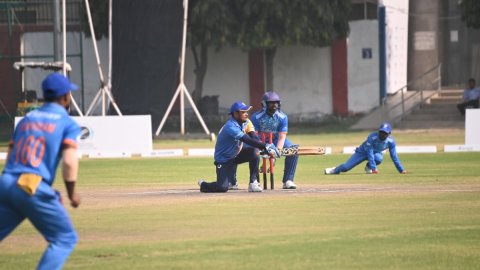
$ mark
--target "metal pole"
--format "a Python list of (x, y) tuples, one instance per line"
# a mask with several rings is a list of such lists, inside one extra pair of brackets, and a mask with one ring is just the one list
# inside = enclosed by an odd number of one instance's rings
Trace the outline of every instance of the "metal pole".
[[(98, 91), (102, 91), (102, 115), (105, 116), (106, 112), (105, 91), (107, 91), (112, 103), (118, 114), (118, 115), (122, 116), (122, 114), (116, 105), (115, 101), (109, 92), (109, 82), (106, 82), (103, 73), (101, 66), (100, 59), (97, 46), (95, 32), (94, 33), (93, 23), (90, 10), (89, 0), (85, 0), (86, 10), (90, 30), (92, 38), (97, 65), (101, 82), (101, 87)], [(111, 51), (111, 44), (109, 44), (109, 48)], [(109, 10), (109, 20), (111, 15)], [(111, 38), (109, 36), (110, 40), (111, 42)], [(111, 31), (111, 29), (108, 30)]]
[(109, 24), (108, 33), (108, 60), (109, 58), (108, 67), (108, 78), (107, 76), (108, 84), (108, 88), (111, 89), (112, 66), (112, 44), (113, 40), (112, 27), (112, 0), (109, 0), (109, 19), (108, 26)]
[(185, 56), (187, 32), (188, 1), (189, 0), (183, 0), (184, 12), (183, 28), (182, 43), (180, 63), (181, 66), (180, 71), (180, 82), (176, 91), (167, 109), (166, 113), (162, 119), (160, 124), (155, 134), (158, 136), (162, 128), (166, 121), (166, 119), (170, 112), (178, 95), (180, 95), (180, 103), (181, 125), (181, 135), (185, 135), (184, 108), (184, 95), (186, 95), (196, 115), (203, 127), (206, 133), (209, 135), (212, 142), (215, 138), (214, 134), (209, 131), (200, 114), (184, 83)]
[(54, 31), (53, 35), (54, 55), (54, 61), (60, 61), (61, 57), (60, 48), (61, 48), (60, 37), (59, 37), (61, 32), (60, 17), (60, 0), (53, 0), (53, 7)]
[(160, 124), (156, 131), (156, 136), (158, 136), (159, 135), (162, 128), (165, 123), (168, 116), (175, 102), (175, 101), (181, 90), (181, 85), (179, 85), (171, 101), (163, 118), (162, 119)]
[(441, 70), (442, 65), (440, 62), (438, 69), (438, 85), (437, 90), (441, 90), (442, 86)]
[[(62, 57), (62, 71), (64, 76), (67, 76), (67, 68), (66, 70), (67, 60), (66, 39), (67, 39), (66, 34), (66, 0), (62, 0), (62, 31), (63, 48)], [(71, 102), (79, 115), (83, 117), (83, 114), (76, 102), (71, 92), (70, 94), (71, 98)], [(60, 60), (59, 56), (57, 59), (56, 57), (56, 61)], [(59, 10), (57, 6), (56, 11)], [(59, 0), (55, 0), (56, 3)], [(59, 41), (57, 37), (57, 42)]]
[(185, 59), (186, 41), (187, 27), (188, 5), (188, 0), (184, 0), (183, 3), (184, 9), (183, 28), (181, 58), (180, 79), (181, 90), (180, 97), (180, 103), (181, 125), (181, 134), (184, 135), (185, 133), (185, 129), (184, 98), (184, 93), (186, 89), (184, 85), (184, 75)]
[[(109, 0), (108, 6), (109, 10), (108, 19), (108, 68), (107, 79), (107, 83), (105, 87), (109, 90), (111, 90), (111, 82), (112, 62), (112, 11), (112, 0)], [(103, 115), (107, 114), (106, 113), (105, 91), (102, 92), (104, 92), (102, 98), (103, 98), (103, 102), (102, 106)], [(113, 99), (110, 95), (108, 96)], [(115, 105), (114, 101), (113, 104)]]
[(404, 92), (402, 89), (401, 94), (401, 98), (402, 110), (401, 119), (403, 119), (405, 111), (404, 100)]
[(387, 87), (387, 80), (386, 47), (386, 13), (385, 6), (378, 6), (378, 19), (379, 41), (379, 80), (380, 86), (379, 84), (380, 94), (380, 105), (385, 97), (386, 99)]
[(67, 44), (66, 39), (67, 39), (66, 34), (66, 0), (62, 0), (62, 32), (63, 50), (62, 48), (63, 56), (62, 54), (63, 67), (62, 72), (63, 70), (63, 75), (65, 75), (67, 74), (66, 69), (67, 58), (66, 45)]
[(93, 24), (90, 10), (89, 1), (87, 0), (85, 0), (85, 2), (87, 14), (91, 36), (93, 43), (95, 56), (96, 58), (97, 66), (99, 73), (100, 79), (103, 85), (104, 83), (104, 79), (103, 72), (101, 66), (100, 60), (98, 52), (98, 48), (96, 42), (96, 38), (93, 26)]

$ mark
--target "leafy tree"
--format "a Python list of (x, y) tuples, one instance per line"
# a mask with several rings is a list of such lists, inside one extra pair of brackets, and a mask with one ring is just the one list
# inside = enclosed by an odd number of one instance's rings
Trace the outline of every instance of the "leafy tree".
[[(238, 46), (244, 50), (263, 49), (265, 53), (267, 89), (273, 89), (273, 63), (277, 47), (293, 45), (328, 46), (335, 40), (347, 36), (349, 31), (348, 18), (351, 6), (350, 0), (189, 0), (188, 33), (187, 41), (192, 51), (195, 63), (194, 72), (196, 76), (194, 89), (192, 96), (196, 104), (201, 99), (203, 90), (203, 83), (208, 66), (208, 48), (219, 49), (226, 45)], [(108, 0), (90, 0), (92, 18), (97, 38), (108, 35)], [(89, 34), (88, 23), (84, 27), (85, 33)]]
[[(103, 37), (108, 37), (108, 26), (109, 4), (109, 0), (89, 0), (90, 11), (92, 18), (93, 25), (96, 37), (96, 39), (100, 39)], [(81, 9), (83, 19), (82, 24), (83, 31), (87, 37), (91, 37), (90, 28), (87, 15), (86, 6), (84, 1), (82, 1), (82, 11)]]
[(261, 0), (238, 0), (231, 2), (237, 22), (235, 34), (234, 44), (246, 50), (257, 49), (265, 49), (266, 76), (267, 89), (273, 89), (273, 62), (277, 47), (293, 45), (328, 46), (335, 40), (347, 36), (349, 31), (348, 18), (351, 6), (349, 0)]
[(194, 90), (192, 93), (193, 100), (198, 104), (202, 96), (203, 88), (203, 82), (206, 74), (208, 63), (208, 48), (212, 47), (218, 50), (223, 46), (229, 43), (229, 37), (232, 35), (231, 30), (234, 23), (230, 8), (227, 5), (228, 1), (220, 0), (197, 0), (189, 2), (188, 31), (188, 36), (187, 40), (194, 56), (195, 65), (194, 72), (196, 76)]
[(480, 1), (476, 0), (462, 0), (460, 4), (460, 7), (462, 15), (462, 20), (466, 22), (467, 26), (471, 28), (475, 28), (479, 29), (480, 27)]

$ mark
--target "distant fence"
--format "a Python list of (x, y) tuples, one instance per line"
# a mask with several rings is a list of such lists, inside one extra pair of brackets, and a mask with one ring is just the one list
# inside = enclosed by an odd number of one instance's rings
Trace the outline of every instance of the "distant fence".
[[(54, 15), (53, 8), (53, 1), (49, 0), (28, 0), (19, 2), (5, 1), (0, 1), (0, 24), (19, 25), (25, 24), (46, 25), (52, 25), (54, 20), (53, 15)], [(66, 18), (67, 24), (79, 25), (82, 21), (83, 7), (82, 0), (68, 0), (66, 6)]]

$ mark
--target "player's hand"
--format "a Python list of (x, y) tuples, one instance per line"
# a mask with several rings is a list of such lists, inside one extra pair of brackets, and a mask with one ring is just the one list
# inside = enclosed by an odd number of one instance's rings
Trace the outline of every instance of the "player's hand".
[(403, 174), (407, 174), (407, 172), (408, 171), (404, 170), (400, 173)]
[(276, 158), (280, 158), (281, 156), (281, 154), (277, 147), (273, 144), (267, 144), (266, 147), (267, 152), (272, 156)]
[(80, 204), (81, 200), (79, 195), (77, 195), (79, 194), (75, 192), (72, 195), (71, 199), (70, 197), (70, 203), (72, 207), (77, 208)]
[(378, 174), (379, 170), (378, 172), (378, 169), (372, 169), (372, 172), (370, 173), (374, 174)]

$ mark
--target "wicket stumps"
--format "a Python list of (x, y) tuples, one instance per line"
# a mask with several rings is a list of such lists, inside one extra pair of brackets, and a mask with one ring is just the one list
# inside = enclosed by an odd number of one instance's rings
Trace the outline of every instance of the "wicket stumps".
[[(270, 174), (270, 189), (274, 190), (274, 169), (275, 159), (271, 154), (268, 159), (269, 161), (269, 167), (268, 171)], [(267, 164), (266, 159), (268, 158), (262, 157), (262, 163), (263, 183), (263, 189), (265, 190), (268, 188), (267, 183)], [(262, 132), (261, 134), (261, 138), (262, 142), (267, 143), (273, 143), (273, 133), (269, 132)]]

